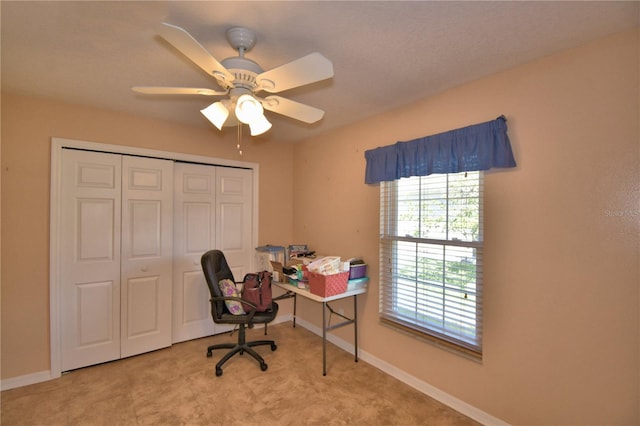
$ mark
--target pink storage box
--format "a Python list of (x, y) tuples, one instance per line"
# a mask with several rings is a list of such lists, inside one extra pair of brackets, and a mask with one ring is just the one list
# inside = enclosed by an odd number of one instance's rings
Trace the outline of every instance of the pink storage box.
[(348, 271), (330, 275), (323, 275), (310, 271), (308, 272), (310, 293), (323, 297), (332, 296), (346, 292), (350, 272)]

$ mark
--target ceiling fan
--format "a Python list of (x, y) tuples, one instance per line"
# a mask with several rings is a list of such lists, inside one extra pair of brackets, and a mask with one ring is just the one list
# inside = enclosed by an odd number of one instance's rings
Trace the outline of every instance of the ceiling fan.
[(276, 93), (330, 78), (334, 76), (333, 63), (319, 53), (313, 53), (265, 72), (256, 62), (243, 56), (257, 43), (254, 31), (241, 27), (232, 27), (226, 33), (228, 42), (238, 52), (238, 56), (227, 58), (219, 62), (196, 40), (185, 29), (163, 22), (160, 28), (160, 35), (213, 78), (222, 90), (216, 90), (205, 88), (138, 86), (131, 88), (136, 92), (145, 94), (172, 95), (195, 95), (225, 97), (200, 111), (220, 130), (225, 126), (236, 126), (239, 122), (249, 125), (252, 136), (262, 134), (272, 127), (264, 115), (264, 110), (280, 114), (307, 123), (315, 123), (325, 115), (323, 110), (275, 95), (260, 97), (255, 94), (261, 92)]

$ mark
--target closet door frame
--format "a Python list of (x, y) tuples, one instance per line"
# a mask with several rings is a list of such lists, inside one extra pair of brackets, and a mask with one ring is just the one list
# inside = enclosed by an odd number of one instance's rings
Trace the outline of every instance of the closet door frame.
[[(61, 184), (62, 150), (66, 148), (163, 159), (196, 163), (217, 166), (225, 166), (249, 169), (253, 170), (252, 231), (252, 245), (257, 248), (258, 242), (258, 224), (259, 164), (211, 157), (125, 146), (53, 137), (51, 142), (50, 223), (49, 285), (50, 289), (50, 375), (52, 379), (60, 377), (62, 372), (61, 341), (60, 260), (60, 248), (61, 244), (60, 225), (61, 218), (60, 201)], [(251, 256), (252, 270), (255, 256)]]

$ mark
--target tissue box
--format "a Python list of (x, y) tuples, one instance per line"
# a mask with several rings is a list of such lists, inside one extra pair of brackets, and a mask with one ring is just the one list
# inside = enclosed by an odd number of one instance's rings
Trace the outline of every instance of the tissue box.
[(310, 293), (323, 297), (328, 297), (346, 292), (349, 275), (349, 271), (339, 273), (330, 275), (324, 275), (310, 271), (308, 272)]

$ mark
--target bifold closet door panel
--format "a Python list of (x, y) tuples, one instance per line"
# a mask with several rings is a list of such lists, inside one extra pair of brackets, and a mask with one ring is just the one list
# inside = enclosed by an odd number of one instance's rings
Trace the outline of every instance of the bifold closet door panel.
[(236, 280), (241, 281), (246, 273), (252, 272), (251, 260), (255, 257), (255, 249), (252, 245), (253, 237), (252, 215), (253, 207), (253, 171), (248, 169), (219, 167), (216, 176), (216, 247), (223, 251)]
[(173, 261), (172, 244), (173, 214), (173, 161), (129, 156), (123, 156), (122, 191), (122, 239), (121, 280), (122, 284), (121, 299), (121, 333), (122, 337), (121, 356), (125, 357), (169, 346), (171, 345), (172, 289), (172, 267)]
[(65, 149), (62, 153), (60, 204), (60, 233), (63, 237), (60, 242), (60, 303), (61, 369), (65, 371), (120, 358), (120, 293), (121, 177), (121, 155)]
[(215, 196), (216, 166), (176, 162), (174, 166), (174, 253), (173, 306), (173, 335), (172, 339), (174, 343), (198, 338), (214, 334), (216, 330), (211, 317), (210, 293), (203, 274), (200, 259), (203, 253), (215, 246)]
[(252, 218), (253, 210), (253, 170), (183, 163), (176, 163), (174, 167), (175, 172), (174, 211), (174, 245), (173, 342), (194, 339), (231, 330), (232, 326), (214, 325), (211, 318), (210, 295), (200, 264), (200, 259), (203, 253), (214, 248), (223, 250), (236, 279), (240, 281), (251, 268), (250, 262), (254, 255)]

